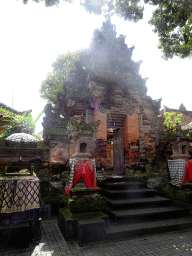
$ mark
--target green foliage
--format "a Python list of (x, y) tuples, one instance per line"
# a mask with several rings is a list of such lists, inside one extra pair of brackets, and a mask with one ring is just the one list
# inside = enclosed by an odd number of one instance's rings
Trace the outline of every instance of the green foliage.
[[(53, 6), (57, 5), (55, 6), (59, 5), (60, 1), (61, 0), (43, 0), (45, 2), (45, 6), (48, 7)], [(32, 0), (37, 3), (38, 3), (42, 1), (42, 0)], [(28, 3), (28, 0), (23, 0), (23, 3), (26, 4)], [(68, 1), (71, 2), (71, 1), (72, 0)]]
[(101, 15), (102, 13), (102, 7), (108, 2), (105, 0), (91, 0), (93, 1), (87, 0), (81, 0), (80, 3), (85, 9), (87, 12), (96, 14), (97, 15)]
[(113, 144), (113, 138), (109, 138), (108, 140), (107, 138), (107, 144)]
[(188, 189), (192, 191), (192, 183), (183, 183), (181, 187), (181, 189)]
[(192, 251), (191, 247), (192, 247), (190, 244), (183, 244), (181, 248), (185, 248), (183, 249), (188, 250)]
[(35, 135), (35, 138), (39, 140), (36, 147), (38, 149), (46, 149), (49, 147), (40, 139), (39, 138), (39, 137)]
[(117, 14), (118, 16), (122, 17), (126, 20), (137, 22), (139, 20), (143, 18), (143, 8), (140, 3), (140, 0), (132, 0), (126, 1), (128, 0), (123, 1), (119, 0), (114, 1), (114, 0), (87, 0), (82, 0), (84, 1), (80, 1), (81, 5), (90, 13), (93, 13), (98, 15), (103, 14), (106, 18), (110, 18), (113, 14)]
[(83, 122), (79, 123), (78, 123), (76, 127), (77, 127), (77, 131), (86, 131), (84, 130), (88, 131), (92, 131), (92, 132), (97, 128), (100, 123), (100, 120), (96, 121), (94, 121), (90, 123)]
[(77, 196), (68, 199), (68, 204), (67, 206), (70, 211), (70, 212), (74, 213), (79, 212), (88, 212), (101, 211), (104, 207), (106, 202), (106, 198), (97, 196), (99, 197), (87, 196), (88, 197), (82, 196)]
[(77, 120), (73, 118), (71, 118), (70, 123), (68, 125), (68, 131), (71, 132), (75, 130), (78, 131), (89, 131), (93, 132), (97, 129), (100, 124), (101, 121), (100, 120), (89, 122), (91, 123), (86, 123), (85, 121), (85, 117), (82, 115), (81, 115), (79, 120)]
[(175, 187), (169, 186), (171, 187), (167, 187), (163, 188), (163, 189), (167, 196), (173, 200), (175, 200), (183, 202), (192, 203), (192, 190), (190, 189), (180, 189)]
[[(158, 34), (159, 40), (159, 47), (162, 51), (164, 59), (172, 58), (174, 56), (178, 56), (182, 58), (186, 58), (192, 54), (192, 0), (174, 0), (170, 1), (160, 0), (144, 0), (145, 4), (153, 5), (153, 6), (157, 7), (153, 13), (149, 23), (154, 26), (154, 32)], [(79, 0), (81, 5), (90, 13), (93, 13), (99, 15), (103, 15), (108, 18), (115, 14), (119, 16), (125, 20), (136, 22), (143, 19), (143, 14), (144, 9), (143, 5), (143, 1), (139, 0)], [(59, 5), (60, 0), (44, 0), (46, 6), (50, 6)], [(70, 3), (74, 0), (62, 0)], [(28, 0), (23, 0), (24, 4), (28, 2)], [(41, 0), (32, 0), (38, 3)]]
[(66, 129), (64, 128), (54, 128), (56, 127), (52, 128), (52, 127), (48, 129), (48, 133), (52, 135), (67, 135), (68, 133)]
[(64, 207), (67, 207), (68, 202), (68, 198), (66, 194), (65, 194), (61, 196), (61, 200), (64, 204)]
[[(144, 0), (145, 4), (153, 5), (153, 6), (157, 7), (153, 13), (149, 23), (154, 26), (154, 32), (158, 34), (159, 40), (159, 47), (162, 51), (164, 59), (172, 58), (174, 56), (178, 56), (182, 58), (185, 58), (191, 55), (192, 51), (192, 0), (174, 0), (170, 1), (160, 0)], [(89, 6), (93, 6), (91, 1), (88, 0), (83, 2), (83, 6), (89, 11), (98, 14), (103, 13), (107, 17), (111, 17), (114, 13), (121, 17), (125, 20), (137, 22), (143, 18), (143, 14), (144, 8), (142, 5), (142, 1), (138, 0), (123, 0), (125, 1), (118, 0), (114, 1), (110, 0), (102, 1), (94, 1), (94, 9)]]
[(165, 114), (165, 120), (163, 124), (164, 126), (164, 134), (163, 134), (165, 139), (167, 140), (176, 138), (176, 135), (178, 135), (182, 137), (183, 138), (192, 138), (192, 131), (190, 130), (185, 130), (181, 129), (181, 126), (183, 114), (177, 114), (174, 112), (171, 113), (167, 112)]
[(58, 193), (53, 195), (47, 196), (45, 196), (41, 198), (45, 204), (55, 204), (57, 202), (58, 203), (62, 201), (63, 199), (63, 195)]
[(76, 52), (68, 52), (64, 54), (58, 56), (55, 62), (54, 61), (52, 65), (53, 71), (49, 73), (48, 72), (47, 78), (42, 82), (40, 90), (40, 96), (44, 99), (49, 101), (47, 102), (53, 103), (55, 106), (57, 103), (57, 93), (62, 91), (63, 89), (63, 82), (69, 79), (69, 71), (75, 68), (75, 63), (79, 58), (79, 51), (74, 51)]
[(172, 58), (174, 56), (178, 56), (182, 58), (185, 58), (191, 55), (192, 51), (192, 0), (174, 0), (170, 1), (158, 0), (145, 0), (145, 3), (148, 3), (152, 5), (157, 6), (156, 10), (154, 11), (152, 17), (149, 22), (149, 23), (155, 27), (154, 32), (158, 33), (159, 39), (159, 48), (162, 50), (164, 59)]
[(182, 102), (179, 107), (179, 111), (180, 110), (184, 112), (186, 111), (186, 108), (184, 104)]
[(136, 22), (142, 19), (143, 17), (143, 15), (144, 7), (141, 6), (140, 1), (141, 0), (134, 0), (126, 1), (117, 0), (116, 2), (115, 0), (115, 4), (114, 8), (117, 15), (124, 18), (125, 20), (132, 21)]
[(35, 120), (33, 120), (31, 113), (28, 113), (27, 115), (26, 111), (23, 115), (15, 114), (5, 109), (0, 109), (0, 111), (4, 112), (5, 114), (3, 117), (3, 121), (5, 121), (8, 123), (5, 125), (1, 127), (4, 128), (0, 133), (0, 140), (3, 140), (10, 135), (14, 133), (21, 133), (21, 132), (30, 134), (34, 135), (35, 125), (38, 120), (42, 114), (43, 114), (44, 110), (39, 114)]
[(142, 172), (141, 170), (129, 170), (127, 169), (125, 173), (126, 176), (136, 177), (140, 178), (144, 180), (146, 180), (150, 178), (166, 177), (167, 177), (167, 173), (165, 172), (158, 172), (155, 170), (156, 171), (150, 170), (146, 172)]
[(181, 124), (181, 120), (183, 116), (183, 114), (176, 114), (175, 112), (169, 113), (171, 112), (166, 112), (165, 115), (165, 120), (163, 124), (165, 128), (165, 131), (170, 131), (175, 130), (177, 125), (180, 124)]

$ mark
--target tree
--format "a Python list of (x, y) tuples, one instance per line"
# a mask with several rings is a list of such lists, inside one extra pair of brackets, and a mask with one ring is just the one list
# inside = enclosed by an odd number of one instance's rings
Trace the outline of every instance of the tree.
[(70, 70), (75, 68), (75, 64), (76, 62), (79, 58), (79, 51), (74, 51), (76, 52), (68, 52), (65, 54), (59, 55), (56, 60), (52, 65), (53, 71), (48, 74), (46, 79), (42, 82), (40, 90), (40, 94), (42, 98), (55, 105), (57, 104), (57, 93), (63, 90), (63, 82), (69, 79), (69, 74)]
[[(183, 58), (185, 58), (192, 55), (192, 0), (173, 0), (169, 1), (163, 0), (144, 0), (144, 3), (157, 7), (153, 13), (149, 23), (154, 26), (154, 32), (158, 34), (159, 40), (159, 47), (162, 51), (164, 59), (173, 58), (171, 57), (176, 56)], [(115, 14), (119, 16), (125, 20), (136, 22), (142, 19), (143, 17), (144, 6), (142, 6), (143, 2), (142, 0), (80, 0), (80, 4), (90, 13), (101, 14), (108, 18)], [(60, 0), (44, 0), (46, 6), (50, 6), (59, 5)], [(64, 0), (70, 3), (74, 0)], [(28, 2), (28, 0), (23, 0), (24, 4)], [(32, 0), (38, 3), (41, 0)]]
[(27, 115), (26, 111), (23, 115), (15, 114), (5, 109), (0, 109), (0, 111), (4, 112), (5, 114), (2, 119), (8, 123), (1, 128), (5, 128), (0, 132), (0, 140), (3, 140), (10, 135), (14, 133), (22, 133), (22, 132), (34, 135), (35, 125), (38, 120), (42, 114), (43, 114), (44, 110), (39, 114), (35, 120), (33, 120), (31, 113), (28, 113)]
[[(67, 103), (69, 98), (73, 100), (78, 98), (88, 101), (92, 100), (92, 96), (91, 89), (89, 85), (89, 79), (105, 83), (107, 84), (105, 88), (103, 106), (110, 108), (111, 101), (110, 97), (114, 84), (120, 84), (124, 94), (128, 94), (128, 89), (132, 88), (137, 93), (144, 94), (145, 95), (147, 91), (145, 79), (142, 78), (138, 73), (139, 67), (141, 62), (136, 62), (131, 59), (134, 47), (128, 48), (125, 42), (125, 36), (121, 35), (117, 36), (114, 24), (113, 26), (109, 20), (104, 22), (100, 29), (95, 29), (93, 37), (89, 48), (77, 52), (60, 55), (53, 64), (53, 72), (48, 74), (46, 79), (42, 83), (40, 91), (41, 97), (51, 103), (58, 107), (63, 108), (67, 111), (69, 110), (67, 106), (73, 102)], [(65, 112), (62, 116), (66, 116), (70, 113)]]
[[(37, 3), (44, 1), (45, 2), (45, 6), (48, 7), (52, 6), (57, 5), (60, 3), (60, 0), (31, 0)], [(23, 0), (23, 3), (26, 4), (28, 3), (28, 0)], [(69, 0), (68, 2), (70, 2)]]
[(175, 112), (169, 113), (171, 112), (165, 112), (165, 119), (163, 124), (164, 126), (164, 130), (167, 132), (171, 132), (176, 130), (177, 125), (180, 125), (181, 124), (181, 120), (183, 116), (183, 114), (176, 114)]
[(158, 33), (159, 39), (159, 48), (162, 49), (164, 59), (172, 58), (174, 56), (178, 56), (182, 58), (186, 58), (192, 54), (192, 0), (174, 0), (170, 1), (158, 0), (145, 0), (145, 2), (153, 5), (158, 7), (153, 13), (151, 20), (149, 22), (150, 24), (155, 26), (154, 32)]
[(163, 125), (164, 125), (164, 132), (160, 135), (163, 135), (164, 139), (167, 141), (174, 139), (179, 135), (180, 137), (185, 138), (192, 138), (192, 133), (191, 129), (185, 129), (185, 130), (181, 128), (182, 121), (183, 115), (184, 114), (177, 114), (174, 112), (165, 112), (165, 117)]
[(187, 111), (185, 106), (182, 102), (179, 107), (179, 111), (180, 110), (184, 112)]

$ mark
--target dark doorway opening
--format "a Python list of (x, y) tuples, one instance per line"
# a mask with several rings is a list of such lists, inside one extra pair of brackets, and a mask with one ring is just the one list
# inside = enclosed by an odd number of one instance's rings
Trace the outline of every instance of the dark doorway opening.
[(86, 153), (87, 151), (87, 143), (84, 142), (80, 144), (80, 153)]

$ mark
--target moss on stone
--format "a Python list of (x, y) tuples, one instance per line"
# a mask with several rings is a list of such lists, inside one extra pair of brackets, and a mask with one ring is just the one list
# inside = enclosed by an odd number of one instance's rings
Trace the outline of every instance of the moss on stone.
[(39, 177), (38, 175), (39, 180), (42, 182), (49, 182), (50, 180), (50, 178), (48, 177)]
[(92, 191), (90, 192), (94, 191), (92, 192), (97, 192), (98, 190), (102, 190), (100, 188), (96, 189), (91, 188), (87, 189), (89, 188), (71, 188), (71, 192), (77, 193), (80, 192), (80, 193), (83, 192)]
[(77, 131), (89, 131), (94, 132), (95, 129), (99, 126), (100, 122), (100, 120), (96, 121), (95, 121), (88, 123), (87, 123), (84, 121), (81, 122), (76, 125)]
[(163, 188), (163, 189), (167, 196), (173, 200), (179, 201), (183, 202), (192, 203), (192, 190), (185, 189), (181, 189), (173, 187), (167, 187)]
[(68, 133), (67, 129), (65, 128), (49, 128), (47, 132), (48, 134), (53, 135), (67, 135)]
[(58, 202), (63, 202), (63, 197), (62, 196), (64, 195), (58, 194), (53, 196), (49, 196), (41, 197), (41, 198), (45, 204), (50, 204)]
[(61, 196), (61, 199), (65, 206), (66, 208), (68, 203), (68, 198), (66, 194), (65, 194)]
[(192, 190), (192, 183), (183, 183), (181, 187), (181, 189), (188, 189)]
[(183, 208), (189, 209), (192, 214), (192, 204), (190, 203), (185, 202), (177, 200), (173, 200), (173, 202), (174, 204), (179, 206)]
[(58, 211), (60, 211), (62, 215), (66, 217), (67, 215), (71, 218), (76, 219), (81, 219), (96, 218), (100, 217), (101, 218), (108, 220), (108, 216), (102, 212), (101, 211), (93, 212), (83, 212), (73, 213), (67, 208), (63, 208)]
[(95, 212), (100, 211), (104, 208), (106, 202), (106, 198), (98, 196), (76, 196), (72, 197), (67, 197), (67, 199), (63, 197), (63, 201), (65, 204), (67, 200), (67, 206), (71, 213), (91, 212)]

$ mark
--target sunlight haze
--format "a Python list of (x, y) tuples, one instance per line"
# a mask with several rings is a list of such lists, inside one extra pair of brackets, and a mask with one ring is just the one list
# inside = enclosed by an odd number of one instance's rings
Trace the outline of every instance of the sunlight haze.
[[(46, 102), (40, 99), (39, 92), (41, 83), (52, 70), (51, 64), (55, 61), (58, 55), (66, 52), (88, 47), (93, 35), (94, 29), (100, 28), (105, 20), (102, 16), (87, 13), (79, 4), (68, 4), (62, 1), (59, 7), (45, 7), (43, 2), (38, 4), (31, 1), (25, 6), (22, 1), (10, 0), (0, 0), (0, 18), (1, 26), (0, 30), (1, 36), (0, 59), (1, 72), (0, 81), (1, 93), (0, 102), (20, 111), (32, 109), (33, 119), (37, 116), (45, 106)], [(191, 71), (192, 67), (191, 60), (187, 59), (183, 60), (178, 58), (166, 61), (161, 58), (161, 51), (157, 48), (158, 44), (158, 36), (152, 32), (152, 28), (147, 22), (151, 15), (152, 8), (147, 7), (143, 18), (145, 19), (135, 24), (131, 22), (126, 22), (116, 17), (112, 17), (112, 24), (116, 25), (117, 34), (125, 34), (128, 47), (136, 46), (133, 52), (133, 60), (137, 61), (142, 60), (140, 71), (141, 76), (149, 78), (146, 84), (148, 88), (148, 95), (154, 99), (163, 98), (162, 104), (172, 108), (178, 108), (181, 102), (186, 106), (187, 110), (192, 110), (191, 103), (191, 85), (192, 87)], [(41, 120), (38, 123), (36, 133), (42, 131)]]

